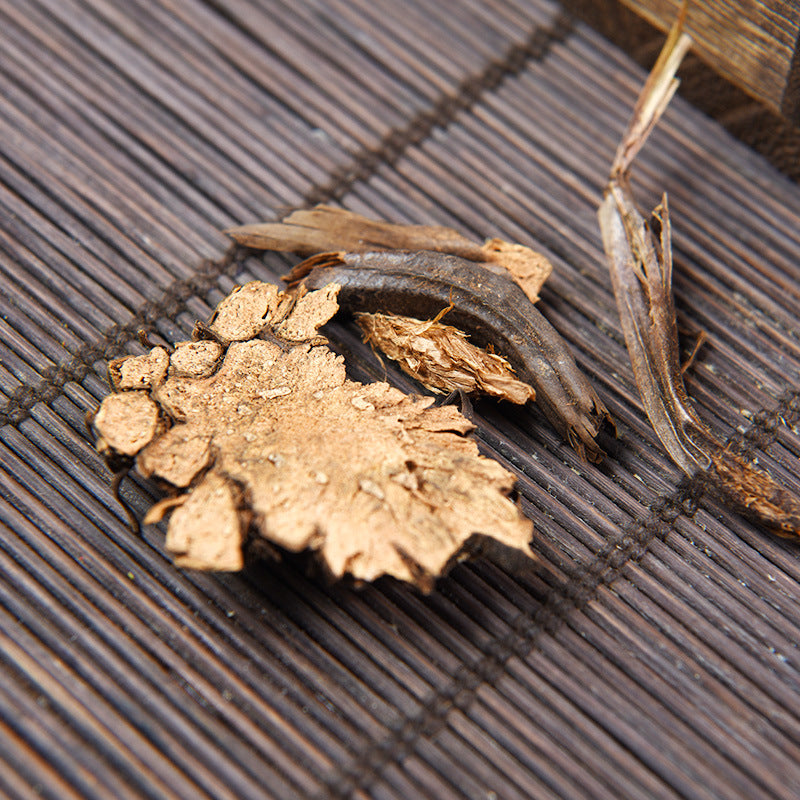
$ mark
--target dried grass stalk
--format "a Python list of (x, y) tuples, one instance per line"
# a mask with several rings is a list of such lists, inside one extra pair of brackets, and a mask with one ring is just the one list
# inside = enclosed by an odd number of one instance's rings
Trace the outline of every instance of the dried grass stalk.
[(639, 97), (630, 122), (617, 151), (598, 216), (626, 344), (644, 408), (656, 432), (672, 459), (687, 475), (705, 474), (738, 509), (780, 535), (794, 536), (800, 532), (800, 503), (768, 475), (725, 446), (696, 414), (685, 389), (679, 356), (676, 317), (671, 287), (672, 277), (671, 228), (666, 195), (647, 221), (638, 210), (630, 187), (629, 172), (633, 161), (666, 108), (677, 87), (676, 70), (692, 42), (682, 31), (682, 15), (676, 23)]

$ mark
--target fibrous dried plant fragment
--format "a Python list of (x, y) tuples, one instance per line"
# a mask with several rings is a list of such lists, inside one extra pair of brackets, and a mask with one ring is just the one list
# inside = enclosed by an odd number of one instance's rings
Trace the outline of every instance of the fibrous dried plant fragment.
[(479, 346), (491, 345), (509, 362), (519, 380), (533, 388), (537, 404), (555, 427), (575, 448), (580, 455), (594, 461), (601, 460), (602, 450), (596, 439), (601, 429), (610, 418), (600, 398), (578, 367), (566, 343), (514, 282), (486, 270), (474, 262), (447, 253), (387, 251), (379, 252), (321, 254), (298, 264), (289, 277), (292, 283), (312, 290), (333, 281), (342, 287), (339, 296), (345, 306), (355, 311), (390, 313), (417, 318), (434, 318), (446, 307), (448, 320), (460, 329), (469, 332), (472, 341)]
[[(152, 390), (152, 397), (141, 391), (110, 395), (95, 418), (95, 426), (106, 447), (130, 421), (115, 407), (120, 398), (136, 397), (138, 428), (134, 444), (123, 443), (141, 471), (190, 491), (157, 505), (151, 519), (172, 511), (166, 544), (181, 565), (205, 569), (239, 569), (243, 541), (248, 524), (263, 538), (290, 550), (316, 549), (331, 574), (370, 581), (386, 573), (429, 589), (434, 578), (456, 560), (476, 534), (494, 538), (513, 551), (527, 553), (532, 527), (509, 497), (515, 479), (497, 463), (478, 454), (476, 443), (464, 436), (473, 426), (451, 406), (430, 407), (431, 399), (412, 398), (384, 383), (364, 385), (346, 379), (343, 361), (320, 342), (316, 331), (336, 310), (336, 287), (327, 286), (296, 299), (258, 284), (247, 284), (222, 302), (209, 329), (221, 351), (210, 374), (208, 353), (197, 359), (194, 376), (185, 344), (175, 347), (168, 377)], [(140, 423), (145, 404), (172, 424), (166, 431)], [(247, 338), (257, 318), (261, 320), (258, 338)], [(296, 341), (302, 331), (311, 341)]]
[(251, 248), (291, 252), (306, 257), (329, 251), (342, 251), (351, 253), (390, 250), (415, 252), (426, 251), (445, 253), (482, 264), (488, 268), (504, 270), (517, 282), (531, 301), (536, 303), (540, 289), (552, 271), (552, 265), (545, 256), (525, 246), (494, 238), (480, 244), (447, 227), (434, 225), (405, 225), (369, 219), (353, 212), (331, 206), (319, 205), (312, 209), (296, 210), (279, 222), (244, 225), (226, 231), (237, 243)]
[(642, 402), (654, 429), (674, 462), (688, 475), (704, 473), (738, 509), (783, 536), (800, 534), (800, 502), (764, 472), (743, 459), (722, 443), (696, 414), (685, 389), (679, 357), (676, 317), (671, 289), (672, 275), (671, 228), (666, 196), (647, 222), (638, 210), (629, 184), (630, 165), (667, 106), (677, 87), (675, 72), (692, 41), (681, 30), (680, 18), (668, 39), (640, 95), (631, 120), (615, 156), (605, 196), (599, 210), (599, 220), (625, 339)]
[(437, 319), (424, 321), (410, 317), (377, 313), (360, 313), (354, 318), (364, 333), (365, 340), (399, 363), (402, 369), (429, 389), (437, 393), (459, 391), (469, 394), (476, 392), (522, 405), (535, 398), (535, 390), (529, 385), (516, 379), (512, 368), (507, 359), (471, 344), (466, 334), (457, 328), (442, 323)]

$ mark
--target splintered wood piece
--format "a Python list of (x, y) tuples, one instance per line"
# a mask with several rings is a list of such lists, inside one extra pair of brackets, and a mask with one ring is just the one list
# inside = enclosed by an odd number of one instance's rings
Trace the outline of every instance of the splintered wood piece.
[[(686, 27), (695, 42), (698, 56), (715, 70), (775, 111), (790, 119), (795, 126), (800, 122), (800, 16), (796, 0), (738, 0), (734, 2), (720, 2), (716, 0), (693, 0), (688, 10)], [(665, 31), (669, 29), (682, 0), (621, 0), (652, 24)]]
[(463, 236), (453, 229), (436, 225), (406, 225), (374, 220), (344, 209), (325, 205), (319, 205), (311, 209), (295, 210), (278, 223), (260, 223), (234, 227), (224, 231), (238, 243), (256, 249), (292, 252), (298, 255), (307, 256), (330, 250), (358, 251), (382, 249), (413, 250), (427, 250), (453, 253), (472, 260), (486, 260), (480, 244)]
[[(167, 544), (179, 565), (199, 569), (240, 569), (243, 533), (250, 523), (254, 535), (293, 551), (315, 550), (329, 573), (337, 577), (348, 574), (361, 582), (389, 574), (430, 591), (436, 577), (465, 555), (480, 550), (476, 540), (491, 538), (507, 551), (528, 556), (532, 526), (509, 497), (515, 478), (495, 462), (480, 455), (474, 440), (464, 437), (474, 426), (452, 406), (431, 407), (432, 398), (409, 397), (383, 382), (365, 385), (346, 379), (343, 360), (318, 341), (316, 330), (336, 309), (337, 285), (294, 297), (252, 283), (240, 288), (219, 305), (214, 324), (222, 353), (210, 374), (207, 353), (195, 361), (186, 357), (186, 345), (176, 345), (168, 377), (148, 394), (142, 391), (124, 392), (107, 397), (98, 413), (104, 445), (119, 440), (129, 455), (137, 454), (137, 469), (190, 491), (155, 505), (151, 520), (169, 513)], [(164, 433), (141, 432), (144, 405), (172, 422)], [(256, 317), (263, 322), (257, 338), (242, 340), (241, 334), (254, 328)], [(117, 406), (134, 397), (130, 419)], [(306, 332), (310, 341), (296, 342), (298, 332)], [(133, 436), (124, 433), (131, 423), (137, 427)]]
[(535, 399), (535, 391), (531, 386), (515, 378), (513, 369), (505, 358), (471, 344), (463, 331), (435, 320), (423, 321), (412, 317), (375, 313), (360, 313), (354, 317), (364, 333), (364, 339), (393, 360), (397, 361), (402, 370), (436, 393), (458, 391), (484, 394), (520, 405)]
[(698, 416), (686, 392), (679, 356), (677, 327), (672, 291), (671, 225), (666, 196), (647, 221), (638, 211), (629, 182), (629, 171), (634, 159), (665, 110), (677, 86), (675, 72), (692, 41), (681, 31), (682, 16), (678, 19), (640, 95), (613, 162), (609, 181), (598, 215), (622, 327), (642, 403), (654, 429), (673, 461), (688, 475), (704, 474), (737, 509), (782, 536), (800, 535), (800, 501), (774, 482), (769, 475), (727, 448)]
[(532, 303), (537, 301), (540, 289), (551, 273), (552, 265), (546, 257), (528, 247), (494, 238), (480, 244), (447, 227), (435, 225), (406, 225), (373, 220), (350, 211), (330, 206), (319, 205), (312, 209), (296, 210), (279, 222), (251, 224), (228, 229), (226, 233), (239, 244), (257, 249), (291, 252), (306, 257), (330, 251), (363, 252), (382, 250), (423, 251), (446, 253), (502, 270), (518, 283)]

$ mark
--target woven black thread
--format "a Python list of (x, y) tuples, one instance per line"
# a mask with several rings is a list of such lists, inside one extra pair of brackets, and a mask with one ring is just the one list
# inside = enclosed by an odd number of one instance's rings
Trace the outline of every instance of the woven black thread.
[[(369, 179), (382, 165), (391, 165), (410, 147), (423, 141), (437, 127), (445, 127), (459, 112), (469, 109), (484, 93), (493, 89), (507, 76), (518, 73), (529, 60), (542, 60), (553, 43), (563, 40), (571, 30), (572, 20), (564, 14), (557, 16), (551, 27), (534, 29), (525, 43), (512, 45), (502, 60), (492, 61), (481, 73), (463, 79), (454, 94), (441, 96), (431, 108), (418, 113), (404, 126), (388, 133), (377, 147), (365, 149), (354, 157), (352, 162), (335, 170), (325, 184), (314, 187), (305, 194), (303, 207), (340, 199), (355, 183)], [(173, 282), (164, 292), (160, 300), (143, 304), (126, 324), (112, 326), (97, 343), (81, 347), (70, 361), (44, 370), (37, 386), (22, 386), (11, 393), (6, 404), (0, 411), (0, 425), (19, 425), (39, 402), (51, 403), (69, 382), (80, 381), (93, 371), (97, 362), (106, 362), (123, 354), (127, 345), (140, 330), (151, 331), (159, 318), (172, 318), (185, 309), (187, 300), (193, 295), (207, 293), (222, 275), (233, 273), (248, 249), (232, 246), (219, 261), (204, 261), (194, 276)]]
[(751, 458), (756, 450), (763, 450), (776, 440), (777, 432), (782, 424), (791, 426), (800, 421), (800, 391), (787, 390), (779, 397), (777, 406), (773, 409), (759, 411), (753, 415), (752, 424), (748, 429), (741, 433), (737, 433), (730, 441), (730, 446), (739, 452), (742, 456)]
[(113, 324), (97, 343), (79, 347), (70, 361), (43, 370), (41, 381), (35, 386), (21, 386), (11, 394), (5, 406), (0, 412), (0, 425), (12, 424), (18, 425), (29, 416), (32, 409), (39, 402), (50, 402), (60, 395), (67, 383), (81, 380), (96, 369), (97, 361), (103, 364), (97, 371), (102, 374), (108, 361), (121, 355), (130, 341), (135, 338), (139, 330), (152, 331), (158, 319), (172, 317), (185, 308), (187, 300), (193, 295), (208, 293), (221, 275), (235, 270), (245, 249), (232, 246), (221, 259), (214, 261), (203, 261), (195, 274), (185, 279), (177, 280), (167, 287), (158, 301), (149, 301), (143, 304), (129, 321), (123, 325)]

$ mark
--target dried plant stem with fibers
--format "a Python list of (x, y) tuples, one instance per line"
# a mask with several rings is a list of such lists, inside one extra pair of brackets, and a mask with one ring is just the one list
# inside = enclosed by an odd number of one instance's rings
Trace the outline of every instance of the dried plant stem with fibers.
[(171, 353), (158, 346), (145, 355), (119, 360), (111, 371), (115, 392), (105, 399), (93, 422), (100, 450), (111, 457), (130, 456), (143, 476), (162, 479), (174, 492), (151, 509), (144, 521), (153, 522), (170, 513), (166, 544), (180, 567), (234, 571), (242, 567), (247, 536), (294, 551), (315, 550), (328, 572), (336, 577), (348, 574), (360, 582), (388, 574), (430, 591), (435, 577), (459, 560), (480, 551), (515, 562), (528, 558), (532, 526), (510, 497), (515, 477), (493, 460), (480, 456), (476, 443), (464, 435), (475, 427), (452, 406), (432, 407), (432, 398), (410, 397), (385, 383), (362, 384), (346, 379), (343, 359), (327, 348), (318, 330), (337, 310), (338, 285), (328, 284), (312, 292), (282, 293), (273, 285), (253, 281), (233, 291), (219, 306), (210, 324), (197, 327), (198, 341), (179, 343)]
[(469, 343), (467, 334), (457, 328), (439, 322), (449, 307), (432, 320), (422, 320), (401, 315), (363, 312), (355, 315), (356, 322), (363, 331), (365, 340), (390, 358), (398, 362), (403, 370), (430, 390), (439, 393), (463, 392), (468, 394), (479, 393), (521, 405), (535, 399), (535, 390), (529, 385), (516, 379), (514, 372), (506, 358)]
[(250, 224), (225, 230), (238, 244), (257, 249), (284, 251), (306, 257), (329, 251), (370, 252), (384, 250), (427, 251), (445, 253), (482, 264), (487, 268), (507, 272), (520, 286), (531, 301), (537, 302), (539, 290), (552, 271), (552, 266), (546, 257), (528, 247), (494, 238), (480, 244), (447, 227), (434, 225), (407, 225), (369, 219), (352, 211), (319, 204), (316, 208), (295, 210), (279, 222)]
[(780, 535), (794, 536), (800, 533), (800, 503), (765, 472), (753, 466), (724, 445), (696, 414), (685, 389), (679, 356), (676, 317), (671, 287), (672, 277), (671, 228), (666, 195), (647, 221), (639, 213), (628, 181), (632, 162), (665, 110), (677, 87), (676, 71), (692, 40), (682, 32), (679, 18), (641, 92), (627, 130), (616, 153), (606, 191), (598, 215), (622, 326), (641, 400), (654, 429), (673, 461), (689, 476), (703, 472), (738, 509)]
[(491, 345), (508, 360), (518, 380), (533, 388), (537, 403), (554, 426), (582, 457), (599, 462), (603, 451), (595, 440), (602, 426), (610, 420), (607, 410), (593, 388), (578, 367), (566, 343), (514, 282), (471, 261), (453, 255), (430, 252), (379, 251), (375, 252), (321, 254), (298, 264), (289, 277), (290, 282), (313, 290), (333, 281), (341, 286), (340, 295), (343, 305), (354, 311), (376, 312), (431, 319), (446, 307), (448, 320), (469, 334), (479, 346)]

